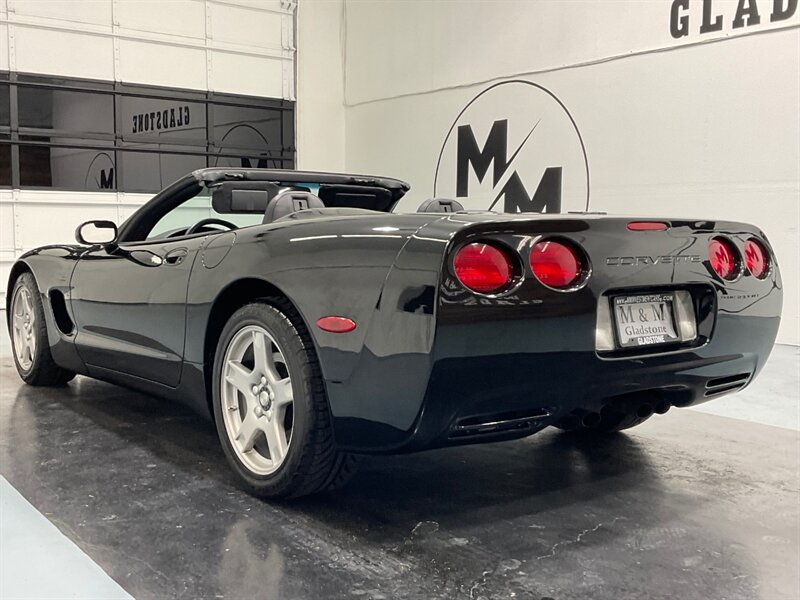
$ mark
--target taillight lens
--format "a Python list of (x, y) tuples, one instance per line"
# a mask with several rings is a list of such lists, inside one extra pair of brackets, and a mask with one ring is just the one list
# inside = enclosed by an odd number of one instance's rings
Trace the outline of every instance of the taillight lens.
[(556, 241), (543, 241), (534, 245), (530, 254), (530, 266), (537, 279), (546, 286), (558, 289), (568, 288), (577, 284), (584, 273), (584, 262), (580, 253), (569, 245)]
[(509, 285), (513, 277), (513, 266), (506, 252), (494, 246), (484, 243), (471, 243), (461, 248), (455, 256), (453, 261), (455, 273), (461, 283), (466, 287), (476, 292), (487, 294), (499, 292)]
[(768, 275), (769, 269), (769, 255), (767, 250), (763, 244), (759, 241), (754, 239), (750, 239), (745, 243), (744, 252), (746, 264), (748, 269), (753, 276), (759, 279), (763, 279)]
[(722, 278), (728, 280), (736, 279), (737, 274), (737, 264), (736, 251), (733, 245), (729, 240), (722, 238), (715, 238), (709, 243), (708, 250), (711, 267)]

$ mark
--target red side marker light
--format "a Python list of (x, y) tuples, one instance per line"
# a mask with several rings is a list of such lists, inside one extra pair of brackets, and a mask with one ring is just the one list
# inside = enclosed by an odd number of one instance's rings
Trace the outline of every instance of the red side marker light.
[(639, 221), (629, 222), (626, 228), (631, 231), (665, 231), (668, 227), (666, 223), (660, 222)]
[(337, 316), (327, 316), (319, 319), (316, 323), (319, 328), (324, 331), (334, 333), (346, 333), (356, 329), (356, 323), (349, 318)]

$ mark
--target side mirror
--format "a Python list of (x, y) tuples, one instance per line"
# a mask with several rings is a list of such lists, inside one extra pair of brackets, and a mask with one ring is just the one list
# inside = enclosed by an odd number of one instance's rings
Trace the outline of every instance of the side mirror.
[(88, 221), (82, 224), (76, 229), (75, 236), (76, 240), (81, 244), (88, 245), (104, 245), (114, 243), (117, 238), (117, 228), (116, 224), (110, 221), (100, 220)]

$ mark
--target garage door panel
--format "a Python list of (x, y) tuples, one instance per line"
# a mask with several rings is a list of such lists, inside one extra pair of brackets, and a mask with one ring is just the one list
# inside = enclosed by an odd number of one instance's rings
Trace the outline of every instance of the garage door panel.
[(99, 25), (104, 25), (110, 28), (112, 23), (112, 0), (94, 0), (90, 3), (83, 0), (14, 0), (13, 5), (14, 13), (19, 16), (69, 21)]
[[(0, 252), (0, 310), (4, 310), (6, 306), (6, 293), (9, 275), (15, 259), (13, 255), (5, 252)], [(0, 325), (4, 326), (5, 322)]]
[[(0, 43), (0, 70), (9, 70), (9, 60), (8, 47), (6, 43)], [(8, 38), (8, 27), (5, 23), (0, 23), (0, 42), (5, 42)]]
[(121, 29), (126, 30), (173, 35), (203, 40), (206, 35), (205, 3), (197, 0), (173, 0), (166, 2), (162, 0), (146, 0), (137, 2), (120, 2), (116, 4), (115, 13)]
[[(284, 75), (283, 60), (278, 58), (246, 56), (214, 50), (212, 59), (214, 71), (213, 81), (215, 89), (219, 91), (223, 90), (233, 93), (280, 98), (285, 97), (283, 86)], [(247, 77), (242, 77), (242, 73), (247, 73)]]
[(250, 46), (255, 48), (274, 49), (281, 49), (282, 14), (254, 9), (221, 4), (213, 6), (212, 19), (212, 38), (217, 41)]
[(206, 73), (206, 54), (204, 49), (187, 47), (171, 46), (151, 42), (120, 40), (120, 69), (121, 79), (126, 82), (195, 89), (203, 89), (207, 88)]
[(47, 244), (75, 243), (74, 232), (78, 225), (87, 220), (109, 220), (118, 222), (118, 210), (115, 194), (83, 194), (78, 198), (70, 198), (66, 193), (62, 197), (46, 192), (32, 192), (30, 197), (14, 205), (15, 237), (17, 249), (28, 250)]
[(100, 79), (114, 79), (113, 42), (112, 37), (94, 36), (55, 30), (14, 25), (14, 33), (16, 70), (20, 72), (57, 74), (61, 76)]
[(0, 251), (13, 251), (15, 246), (13, 205), (9, 203), (5, 203), (0, 200)]

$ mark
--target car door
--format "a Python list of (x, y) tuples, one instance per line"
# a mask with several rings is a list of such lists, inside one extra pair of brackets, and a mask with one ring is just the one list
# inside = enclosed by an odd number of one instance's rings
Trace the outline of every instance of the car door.
[(123, 244), (109, 249), (101, 248), (91, 250), (79, 259), (72, 278), (72, 307), (77, 327), (76, 344), (81, 357), (89, 369), (97, 368), (113, 370), (174, 387), (180, 381), (185, 337), (186, 298), (190, 273), (198, 252), (206, 235), (174, 240), (164, 239), (146, 243)]

